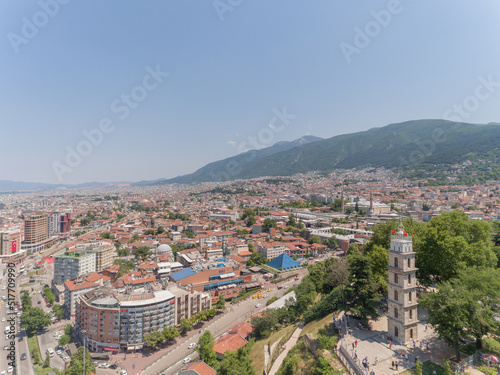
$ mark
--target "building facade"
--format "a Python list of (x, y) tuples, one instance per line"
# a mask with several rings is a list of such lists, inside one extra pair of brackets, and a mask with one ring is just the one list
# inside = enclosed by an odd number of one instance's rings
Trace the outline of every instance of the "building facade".
[(96, 263), (95, 268), (95, 272), (100, 272), (106, 268), (107, 268), (113, 264), (113, 259), (116, 254), (115, 247), (110, 244), (105, 244), (100, 246), (94, 247), (88, 247), (82, 250), (83, 252), (88, 253), (94, 253), (95, 255)]
[(401, 226), (398, 232), (391, 237), (391, 246), (389, 251), (388, 282), (388, 334), (395, 343), (406, 344), (418, 339), (418, 315), (417, 292), (417, 285), (415, 261), (415, 254), (412, 247), (412, 238), (406, 234)]
[(100, 288), (86, 293), (79, 297), (77, 302), (75, 326), (85, 337), (86, 346), (93, 352), (102, 352), (106, 350), (124, 352), (140, 350), (145, 346), (145, 336), (154, 331), (162, 331), (166, 326), (175, 326), (175, 296), (167, 290), (152, 291), (144, 290), (137, 290), (133, 292), (118, 292), (114, 289)]
[(53, 283), (58, 284), (64, 283), (65, 281), (74, 279), (79, 276), (84, 275), (90, 272), (96, 272), (96, 253), (74, 252), (67, 252), (54, 258), (54, 276)]
[(24, 240), (22, 243), (22, 249), (32, 252), (37, 252), (45, 248), (49, 241), (49, 226), (48, 217), (45, 213), (40, 212), (24, 215)]

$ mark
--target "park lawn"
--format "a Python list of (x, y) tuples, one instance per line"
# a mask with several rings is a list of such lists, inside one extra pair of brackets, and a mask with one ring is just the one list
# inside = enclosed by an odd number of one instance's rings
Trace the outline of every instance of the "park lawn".
[[(255, 341), (254, 345), (253, 345), (249, 354), (249, 358), (253, 361), (253, 366), (256, 374), (262, 374), (265, 366), (264, 359), (264, 347), (267, 343), (271, 345), (280, 340), (284, 336), (288, 334), (292, 331), (296, 329), (296, 325), (289, 325), (278, 331), (272, 333), (269, 338)], [(277, 350), (277, 348), (274, 349)]]
[[(422, 364), (422, 375), (431, 375), (433, 371), (436, 371), (437, 375), (444, 375), (444, 369), (440, 366), (432, 362), (428, 361), (427, 361)], [(416, 373), (416, 367), (414, 367), (401, 373), (403, 375), (415, 375)]]
[(299, 337), (303, 336), (307, 333), (309, 333), (316, 334), (319, 328), (324, 328), (326, 324), (332, 323), (333, 325), (333, 313), (329, 314), (323, 318), (322, 319), (313, 321), (305, 325)]

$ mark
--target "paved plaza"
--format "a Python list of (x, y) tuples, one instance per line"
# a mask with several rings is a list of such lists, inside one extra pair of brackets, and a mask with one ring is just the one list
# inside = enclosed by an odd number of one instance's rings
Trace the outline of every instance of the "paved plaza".
[[(352, 361), (356, 361), (360, 368), (368, 374), (373, 370), (376, 375), (391, 375), (400, 373), (415, 366), (415, 361), (417, 357), (420, 362), (430, 361), (442, 366), (445, 359), (450, 358), (454, 356), (453, 349), (448, 347), (446, 343), (437, 339), (437, 336), (430, 326), (426, 326), (424, 319), (418, 325), (418, 338), (415, 342), (405, 346), (402, 345), (390, 344), (387, 339), (387, 316), (383, 315), (376, 321), (372, 322), (372, 330), (365, 330), (356, 328), (356, 320), (352, 319), (348, 319), (341, 313), (343, 338), (340, 343), (346, 350)], [(369, 370), (362, 367), (362, 360), (368, 358)], [(351, 333), (345, 336), (347, 320), (352, 331)], [(403, 353), (408, 354), (408, 361), (403, 357)], [(397, 369), (392, 367), (393, 362), (398, 364)], [(430, 346), (427, 350), (427, 342)], [(420, 345), (422, 342), (422, 349)]]

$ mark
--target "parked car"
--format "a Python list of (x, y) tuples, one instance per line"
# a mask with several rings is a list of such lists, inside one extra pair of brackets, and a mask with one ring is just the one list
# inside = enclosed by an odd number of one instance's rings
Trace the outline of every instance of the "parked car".
[(191, 362), (191, 358), (190, 357), (186, 357), (183, 361), (184, 364), (186, 364), (190, 362)]
[(26, 357), (27, 359), (26, 353), (22, 353), (20, 359), (22, 360), (26, 360)]
[(188, 349), (192, 349), (196, 344), (194, 343), (192, 343), (188, 345)]

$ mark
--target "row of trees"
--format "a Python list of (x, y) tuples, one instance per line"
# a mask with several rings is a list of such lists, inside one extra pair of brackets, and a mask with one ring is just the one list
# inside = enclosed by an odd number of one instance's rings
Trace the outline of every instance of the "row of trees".
[(51, 317), (49, 313), (45, 313), (41, 308), (32, 306), (31, 297), (28, 290), (23, 290), (21, 293), (21, 301), (23, 309), (20, 319), (21, 321), (20, 326), (25, 329), (29, 336), (33, 335), (35, 332), (51, 325), (52, 324)]

